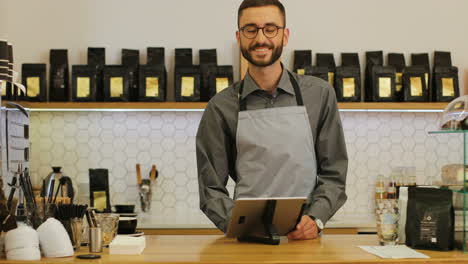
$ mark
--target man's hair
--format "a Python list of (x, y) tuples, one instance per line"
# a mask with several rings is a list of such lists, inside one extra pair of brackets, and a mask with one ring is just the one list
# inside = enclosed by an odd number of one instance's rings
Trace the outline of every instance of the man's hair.
[(286, 14), (285, 9), (282, 3), (278, 0), (244, 0), (241, 4), (238, 10), (238, 27), (240, 27), (240, 18), (243, 11), (244, 10), (248, 8), (257, 7), (270, 6), (274, 6), (278, 7), (283, 16), (283, 20), (284, 24), (283, 26), (286, 26)]

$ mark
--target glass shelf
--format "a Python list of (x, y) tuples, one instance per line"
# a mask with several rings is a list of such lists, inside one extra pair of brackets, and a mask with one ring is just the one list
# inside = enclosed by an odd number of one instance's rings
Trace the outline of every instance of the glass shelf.
[(430, 131), (427, 133), (432, 134), (459, 134), (468, 133), (468, 130), (440, 130), (438, 131)]
[[(467, 224), (466, 226), (467, 215), (466, 211), (467, 207), (467, 176), (466, 170), (468, 149), (467, 148), (467, 138), (468, 130), (441, 130), (437, 131), (429, 131), (428, 134), (437, 135), (450, 134), (454, 134), (463, 135), (463, 161), (462, 159), (463, 167), (463, 184), (449, 185), (444, 186), (443, 183), (439, 186), (449, 188), (452, 192), (461, 193), (463, 197), (463, 208), (462, 212), (463, 218), (463, 233), (461, 243), (462, 241), (462, 248), (464, 253), (468, 252), (467, 251)], [(458, 190), (454, 190), (450, 188), (462, 188)]]

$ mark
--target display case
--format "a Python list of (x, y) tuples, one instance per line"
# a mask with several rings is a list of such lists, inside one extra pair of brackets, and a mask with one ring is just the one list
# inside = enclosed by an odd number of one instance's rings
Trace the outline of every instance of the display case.
[[(467, 215), (466, 211), (467, 207), (467, 174), (466, 170), (467, 166), (467, 144), (468, 130), (442, 130), (438, 131), (430, 131), (429, 134), (435, 136), (440, 141), (447, 142), (447, 149), (452, 156), (459, 154), (459, 163), (457, 164), (444, 165), (441, 169), (441, 177), (437, 180), (433, 181), (431, 185), (435, 185), (452, 190), (453, 194), (453, 201), (455, 212), (455, 248), (463, 250), (466, 254), (467, 250)], [(448, 158), (449, 163), (454, 161), (452, 159)], [(463, 146), (458, 145), (460, 142)]]

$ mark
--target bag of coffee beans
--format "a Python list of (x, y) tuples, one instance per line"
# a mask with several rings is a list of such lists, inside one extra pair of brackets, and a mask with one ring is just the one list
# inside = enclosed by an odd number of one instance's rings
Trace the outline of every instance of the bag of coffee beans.
[(105, 48), (99, 48), (89, 47), (88, 50), (88, 65), (93, 66), (95, 67), (97, 72), (96, 79), (96, 101), (104, 101), (104, 89), (103, 72), (105, 64)]
[(334, 55), (331, 53), (317, 53), (316, 56), (316, 66), (320, 66), (327, 67), (328, 69), (328, 81), (333, 87), (334, 85), (334, 80), (336, 64), (335, 65)]
[(176, 66), (174, 79), (175, 87), (175, 100), (178, 102), (200, 102), (200, 88), (201, 80), (200, 67), (196, 65), (190, 66)]
[(122, 52), (122, 65), (127, 67), (128, 68), (129, 76), (129, 82), (130, 86), (129, 95), (129, 101), (133, 101), (134, 102), (138, 101), (139, 92), (138, 87), (139, 80), (138, 76), (139, 58), (139, 50), (123, 49)]
[(200, 65), (217, 65), (217, 50), (215, 49), (201, 49), (200, 51), (199, 49)]
[(401, 101), (400, 102), (404, 100), (403, 81), (403, 73), (404, 69), (406, 66), (404, 54), (400, 53), (389, 53), (388, 56), (388, 65), (394, 67), (396, 71), (395, 82), (395, 89), (396, 97), (397, 101)]
[(434, 67), (434, 90), (435, 100), (433, 101), (440, 102), (449, 102), (460, 96), (458, 72), (458, 67)]
[(176, 67), (183, 66), (192, 66), (193, 64), (192, 48), (180, 48), (179, 49), (175, 49), (175, 63)]
[(434, 54), (434, 67), (448, 67), (452, 66), (451, 53), (449, 52), (439, 51), (435, 51)]
[(49, 91), (49, 97), (50, 101), (70, 101), (71, 97), (70, 96), (69, 75), (68, 56), (68, 51), (64, 49), (51, 49), (50, 52), (50, 68)]
[(140, 81), (139, 87), (140, 91), (139, 97), (140, 101), (149, 102), (164, 102), (166, 99), (166, 70), (164, 65), (140, 65), (139, 75)]
[(336, 68), (335, 85), (335, 89), (338, 102), (361, 102), (361, 84), (360, 69), (356, 67), (348, 66), (341, 66)]
[(453, 249), (454, 241), (454, 211), (452, 201), (452, 191), (447, 189), (427, 188), (409, 187), (408, 192), (407, 217), (406, 224), (406, 245), (410, 247), (418, 249), (447, 251)]
[(156, 47), (147, 47), (147, 65), (141, 65), (139, 73), (139, 100), (147, 102), (163, 102), (166, 100), (167, 88), (167, 73), (165, 65), (165, 52), (164, 48)]
[(346, 66), (359, 67), (360, 69), (360, 64), (359, 57), (358, 53), (342, 53), (341, 56), (342, 61), (342, 65), (340, 66)]
[(427, 91), (427, 99), (426, 97), (425, 101), (429, 102), (432, 100), (433, 94), (432, 87), (430, 70), (429, 55), (426, 53), (418, 53), (416, 54), (411, 54), (412, 61), (412, 65), (415, 66), (420, 66), (424, 68), (425, 70), (425, 83)]
[(230, 65), (226, 65), (224, 66), (212, 66), (216, 68), (215, 69), (214, 72), (210, 75), (208, 80), (209, 82), (208, 89), (209, 87), (209, 93), (210, 99), (218, 93), (230, 86), (233, 82), (233, 67)]
[(95, 208), (97, 212), (111, 213), (110, 197), (109, 186), (109, 178), (107, 169), (89, 169), (90, 203), (91, 207)]
[(217, 54), (216, 49), (207, 49), (199, 51), (200, 61), (201, 82), (200, 93), (201, 101), (207, 102), (212, 96), (212, 92), (210, 89), (210, 80), (215, 74), (217, 70)]
[(429, 98), (428, 90), (426, 86), (427, 69), (422, 66), (409, 66), (404, 69), (403, 76), (403, 80), (404, 102), (427, 102)]
[(25, 85), (26, 91), (26, 100), (34, 102), (47, 102), (47, 94), (46, 71), (46, 64), (22, 64), (22, 84)]
[(165, 65), (165, 49), (162, 47), (148, 47), (147, 50), (147, 65)]
[(92, 102), (96, 101), (97, 72), (98, 71), (95, 66), (83, 65), (72, 65), (72, 100), (78, 102)]
[(335, 81), (335, 90), (338, 102), (357, 102), (361, 101), (361, 81), (360, 66), (359, 57), (357, 53), (342, 53), (342, 66), (336, 68)]
[(301, 75), (306, 75), (306, 67), (311, 67), (312, 65), (312, 51), (310, 50), (295, 50), (294, 53), (294, 66), (293, 71), (298, 74)]
[(397, 101), (395, 90), (395, 82), (396, 72), (394, 66), (380, 66), (376, 65), (372, 67), (372, 95), (373, 93), (372, 102), (393, 102)]
[[(368, 51), (370, 52), (366, 52), (366, 60), (365, 77), (364, 84), (365, 94), (365, 98), (367, 102), (373, 102), (375, 97), (380, 97), (374, 95), (374, 91), (378, 91), (377, 90), (374, 86), (373, 69), (374, 66), (383, 66), (383, 52), (381, 51)], [(382, 93), (382, 95), (388, 95), (383, 93)]]
[(458, 69), (457, 67), (452, 66), (451, 53), (449, 52), (436, 51), (434, 54), (433, 84), (432, 87), (433, 87), (432, 100), (438, 102), (449, 102), (456, 98), (460, 96), (459, 86)]
[(106, 65), (104, 68), (104, 101), (116, 101), (125, 102), (129, 101), (129, 97), (130, 81), (129, 83), (130, 76), (128, 68), (124, 66), (118, 65)]

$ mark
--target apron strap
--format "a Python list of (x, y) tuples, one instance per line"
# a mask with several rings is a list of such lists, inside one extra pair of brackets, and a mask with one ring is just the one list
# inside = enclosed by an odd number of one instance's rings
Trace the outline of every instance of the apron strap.
[[(302, 96), (299, 85), (298, 85), (297, 81), (292, 74), (288, 71), (287, 70), (292, 85), (294, 89), (296, 100), (298, 106), (302, 106), (304, 105)], [(240, 111), (246, 111), (247, 109), (247, 102), (246, 98), (242, 100), (242, 96), (244, 85), (244, 80), (242, 80), (240, 84), (239, 95), (239, 101)]]

